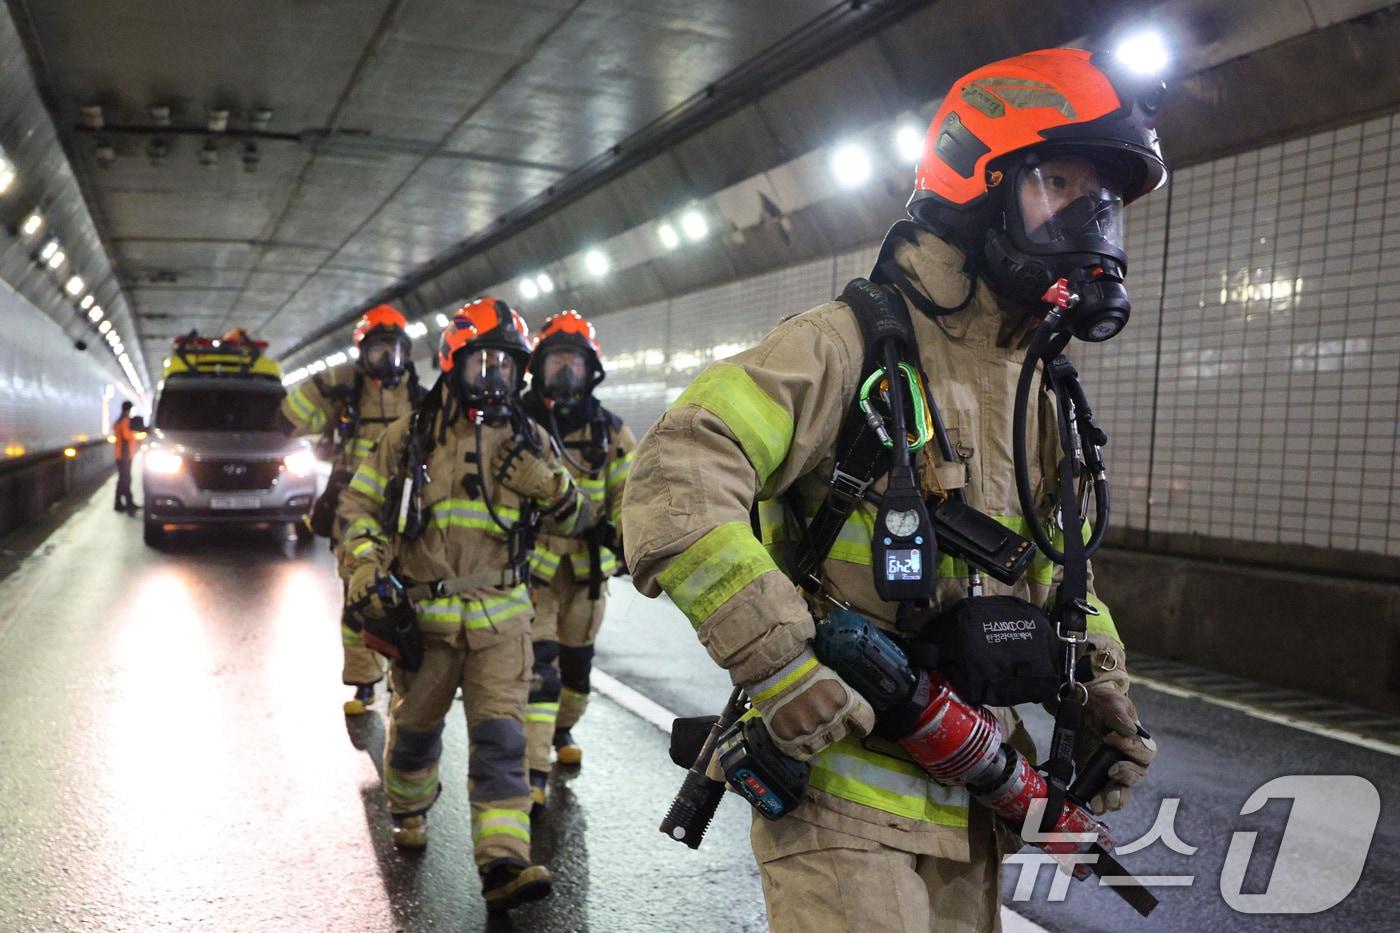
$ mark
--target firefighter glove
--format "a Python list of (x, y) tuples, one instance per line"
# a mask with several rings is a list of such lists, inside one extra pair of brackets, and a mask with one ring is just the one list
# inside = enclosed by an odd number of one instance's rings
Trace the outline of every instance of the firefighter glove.
[(357, 564), (353, 567), (348, 578), (347, 591), (347, 605), (355, 608), (357, 612), (370, 618), (381, 619), (386, 615), (383, 603), (378, 593), (378, 584), (381, 574), (379, 566), (373, 562), (365, 561)]
[(1127, 694), (1129, 682), (1122, 646), (1108, 636), (1091, 632), (1089, 658), (1093, 676), (1085, 686), (1087, 693), (1084, 722), (1080, 732), (1077, 759), (1084, 762), (1102, 742), (1119, 750), (1126, 758), (1109, 769), (1107, 784), (1088, 804), (1095, 815), (1121, 809), (1128, 801), (1130, 788), (1144, 779), (1157, 750), (1155, 740), (1138, 735), (1139, 721), (1135, 705)]
[(778, 749), (789, 756), (805, 761), (826, 747), (848, 736), (862, 737), (871, 733), (875, 723), (875, 714), (869, 703), (837, 675), (835, 671), (820, 663), (809, 647), (771, 676), (746, 688), (752, 702), (759, 711)]
[(493, 454), (491, 468), (492, 475), (510, 490), (523, 498), (545, 505), (553, 504), (561, 499), (569, 489), (570, 481), (567, 470), (560, 464), (550, 464), (521, 444), (508, 445), (503, 443)]

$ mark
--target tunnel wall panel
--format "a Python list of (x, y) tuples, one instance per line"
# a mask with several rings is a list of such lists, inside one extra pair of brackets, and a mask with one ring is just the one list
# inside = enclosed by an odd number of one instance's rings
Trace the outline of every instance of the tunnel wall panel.
[(106, 435), (124, 396), (115, 396), (104, 408), (104, 392), (111, 383), (111, 377), (91, 356), (106, 349), (94, 338), (86, 352), (79, 352), (60, 328), (49, 318), (0, 281), (0, 409), (0, 446), (8, 457), (58, 450), (87, 437), (96, 438)]

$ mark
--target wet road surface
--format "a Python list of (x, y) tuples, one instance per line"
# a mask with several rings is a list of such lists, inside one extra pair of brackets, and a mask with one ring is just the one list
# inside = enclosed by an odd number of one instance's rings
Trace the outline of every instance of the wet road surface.
[[(349, 721), (339, 709), (349, 690), (339, 685), (338, 588), (323, 546), (298, 550), (281, 530), (181, 533), (163, 553), (143, 547), (139, 521), (110, 511), (110, 483), (72, 513), (30, 556), (0, 565), (0, 654), (7, 714), (0, 722), (0, 789), (9, 807), (0, 829), (1, 930), (761, 930), (767, 927), (747, 839), (748, 813), (735, 797), (725, 800), (702, 848), (692, 852), (655, 831), (682, 773), (668, 762), (664, 733), (607, 697), (596, 699), (577, 735), (586, 748), (584, 768), (553, 778), (550, 812), (536, 828), (537, 855), (556, 873), (556, 896), (488, 924), (469, 854), (465, 720), (454, 710), (444, 737), (443, 796), (431, 814), (431, 847), (419, 858), (394, 851), (377, 771), (384, 733), (382, 694), (372, 714)], [(1400, 824), (1393, 756), (1260, 720), (1240, 712), (1139, 686), (1133, 693), (1162, 750), (1145, 791), (1109, 822), (1121, 844), (1149, 829), (1163, 797), (1181, 797), (1175, 830), (1197, 855), (1179, 856), (1158, 843), (1123, 858), (1138, 873), (1196, 877), (1191, 887), (1157, 888), (1163, 906), (1145, 923), (1108, 891), (1074, 882), (1064, 902), (1048, 902), (1048, 868), (1028, 901), (1012, 902), (1016, 869), (1006, 869), (1005, 900), (1018, 914), (1050, 929), (1393, 929), (1400, 912)], [(1337, 907), (1305, 918), (1237, 913), (1221, 897), (1221, 868), (1234, 831), (1260, 833), (1243, 891), (1264, 891), (1290, 810), (1285, 799), (1240, 817), (1249, 794), (1271, 778), (1291, 774), (1352, 774), (1367, 777), (1379, 791), (1382, 813), (1359, 886)], [(665, 601), (647, 601), (618, 579), (599, 645), (598, 668), (680, 716), (713, 712), (729, 692), (727, 677), (710, 663), (684, 619)], [(1316, 883), (1345, 859), (1350, 800), (1309, 823), (1302, 877)], [(1031, 724), (1038, 739), (1049, 727), (1042, 715)]]

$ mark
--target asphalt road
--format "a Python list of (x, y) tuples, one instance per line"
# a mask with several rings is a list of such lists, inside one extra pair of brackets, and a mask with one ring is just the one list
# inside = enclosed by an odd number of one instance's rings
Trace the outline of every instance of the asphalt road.
[[(431, 848), (417, 859), (394, 851), (378, 775), (384, 706), (355, 722), (342, 715), (337, 622), (339, 591), (323, 547), (297, 550), (280, 529), (181, 534), (161, 553), (143, 547), (139, 521), (110, 511), (110, 485), (71, 512), (44, 541), (39, 530), (0, 544), (11, 549), (0, 570), (0, 673), (7, 715), (0, 719), (0, 788), (9, 812), (0, 825), (0, 930), (373, 930), (510, 929), (546, 931), (765, 930), (756, 870), (747, 849), (748, 814), (736, 797), (725, 801), (703, 847), (692, 852), (655, 831), (682, 773), (668, 762), (665, 734), (624, 707), (600, 697), (577, 734), (586, 747), (585, 764), (575, 775), (555, 775), (549, 814), (536, 828), (537, 852), (558, 878), (555, 897), (488, 925), (470, 858), (464, 718), (453, 712), (444, 739), (444, 795), (431, 815)], [(1028, 901), (1013, 903), (1014, 868), (1007, 869), (1008, 906), (1047, 929), (1394, 929), (1400, 893), (1395, 757), (1265, 722), (1207, 703), (1139, 688), (1137, 702), (1163, 748), (1146, 791), (1111, 824), (1120, 842), (1135, 839), (1151, 825), (1162, 797), (1180, 797), (1177, 834), (1200, 851), (1188, 858), (1157, 844), (1123, 859), (1139, 873), (1194, 875), (1193, 886), (1158, 889), (1163, 906), (1143, 922), (1107, 890), (1075, 882), (1063, 902), (1050, 902), (1048, 868)], [(1249, 794), (1271, 778), (1295, 774), (1359, 774), (1378, 788), (1382, 811), (1360, 883), (1338, 906), (1303, 917), (1239, 914), (1221, 898), (1221, 868), (1234, 831), (1260, 834), (1242, 890), (1265, 891), (1290, 805), (1283, 799), (1240, 817)], [(728, 694), (728, 679), (712, 665), (673, 606), (642, 598), (618, 579), (599, 647), (599, 669), (681, 716), (713, 711)], [(1359, 800), (1355, 784), (1332, 809), (1299, 821), (1305, 847), (1286, 846), (1290, 884), (1321, 887), (1355, 846), (1345, 830)]]

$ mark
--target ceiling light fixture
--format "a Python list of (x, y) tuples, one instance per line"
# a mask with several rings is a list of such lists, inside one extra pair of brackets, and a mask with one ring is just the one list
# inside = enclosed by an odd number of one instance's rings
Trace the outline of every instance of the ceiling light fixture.
[(151, 106), (148, 111), (153, 124), (158, 127), (169, 127), (171, 124), (171, 108), (165, 104), (157, 104)]
[(253, 130), (260, 132), (267, 131), (274, 114), (273, 109), (265, 107), (259, 107), (254, 109), (250, 117), (250, 125)]
[(223, 133), (227, 131), (230, 114), (229, 109), (215, 109), (211, 108), (207, 110), (207, 127), (210, 133)]
[(533, 300), (539, 296), (539, 290), (531, 278), (525, 277), (518, 284), (518, 288), (522, 295), (527, 300)]
[(102, 105), (98, 103), (81, 106), (79, 110), (81, 124), (85, 129), (96, 131), (102, 130), (105, 124)]
[(683, 214), (680, 220), (682, 230), (687, 238), (693, 241), (703, 240), (707, 235), (709, 230), (708, 223), (703, 215), (698, 210), (692, 209)]
[(88, 316), (91, 321), (96, 322), (101, 320), (104, 312), (101, 306), (95, 305), (88, 311)]
[(668, 223), (661, 223), (657, 229), (658, 237), (664, 248), (668, 250), (674, 250), (680, 243), (680, 237), (673, 226)]
[(87, 310), (92, 307), (95, 301), (94, 297), (90, 294), (83, 297), (79, 304), (80, 309)]
[(44, 219), (38, 211), (33, 211), (26, 217), (21, 226), (22, 233), (26, 236), (33, 236), (44, 226)]
[(0, 194), (3, 194), (11, 188), (17, 176), (13, 167), (5, 158), (0, 157)]
[(110, 332), (112, 326), (110, 321), (103, 320), (98, 326), (99, 333), (105, 335)]
[(85, 284), (82, 278), (75, 274), (68, 279), (64, 287), (65, 291), (71, 296), (76, 297), (84, 290)]
[(601, 278), (607, 274), (611, 267), (609, 259), (601, 250), (594, 249), (587, 252), (584, 257), (585, 267), (590, 274), (597, 278)]
[(50, 268), (55, 270), (61, 267), (66, 261), (66, 253), (61, 249), (59, 249), (48, 258), (47, 264)]
[(40, 260), (47, 263), (60, 249), (60, 245), (56, 239), (50, 239), (41, 249), (39, 255)]
[(551, 277), (545, 272), (541, 272), (535, 276), (535, 283), (541, 294), (551, 294), (554, 290), (554, 283)]

